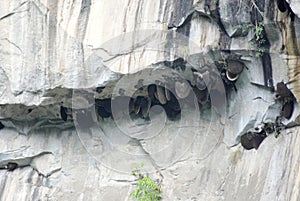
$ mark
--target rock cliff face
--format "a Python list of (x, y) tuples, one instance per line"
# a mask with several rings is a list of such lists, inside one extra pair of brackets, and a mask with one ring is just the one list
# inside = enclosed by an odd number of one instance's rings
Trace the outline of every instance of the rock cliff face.
[(300, 201), (300, 130), (297, 126), (300, 122), (298, 104), (300, 100), (300, 65), (299, 60), (300, 6), (297, 0), (213, 0), (161, 0), (157, 1), (141, 0), (83, 0), (79, 1), (55, 0), (39, 0), (23, 1), (11, 0), (2, 3), (0, 10), (0, 135), (0, 200), (10, 201), (19, 200), (130, 200), (130, 193), (135, 189), (136, 179), (130, 173), (139, 164), (144, 163), (142, 170), (161, 185), (164, 200), (248, 200)]

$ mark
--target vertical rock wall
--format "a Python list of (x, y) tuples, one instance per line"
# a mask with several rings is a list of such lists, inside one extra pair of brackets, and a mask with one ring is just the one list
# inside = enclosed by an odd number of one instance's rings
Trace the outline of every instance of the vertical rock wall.
[[(161, 184), (164, 200), (283, 200), (299, 200), (300, 173), (299, 166), (299, 127), (282, 131), (276, 139), (272, 131), (257, 149), (245, 150), (240, 144), (241, 136), (268, 123), (277, 124), (278, 117), (282, 116), (282, 102), (276, 100), (277, 83), (283, 81), (295, 96), (294, 107), (291, 117), (281, 119), (282, 127), (291, 127), (299, 124), (298, 104), (300, 97), (299, 60), (299, 26), (300, 8), (296, 0), (283, 1), (227, 0), (161, 0), (157, 1), (139, 0), (81, 0), (75, 1), (51, 0), (14, 1), (3, 2), (0, 8), (0, 139), (0, 200), (130, 200), (130, 193), (135, 189), (136, 179), (130, 174), (137, 164), (144, 163), (142, 171)], [(146, 89), (141, 89), (140, 85), (159, 84), (168, 89), (178, 97), (184, 96), (184, 92), (178, 93), (177, 83), (189, 85), (186, 91), (191, 90), (189, 98), (178, 98), (180, 108), (180, 118), (169, 118), (173, 111), (151, 116), (157, 110), (150, 110), (151, 121), (140, 118), (131, 119), (123, 115), (124, 104), (118, 104), (119, 97), (129, 95), (135, 100), (148, 95)], [(202, 73), (210, 95), (205, 104), (199, 101), (199, 95), (194, 90), (198, 83), (194, 73)], [(244, 66), (236, 81), (229, 81), (227, 75), (231, 60), (239, 62)], [(101, 110), (99, 115), (99, 108), (110, 108), (111, 103), (113, 111)], [(205, 71), (218, 78), (205, 77)], [(8, 164), (17, 164), (17, 169), (9, 168)], [(105, 112), (112, 113), (112, 117), (104, 117)], [(169, 108), (158, 103), (163, 109)]]

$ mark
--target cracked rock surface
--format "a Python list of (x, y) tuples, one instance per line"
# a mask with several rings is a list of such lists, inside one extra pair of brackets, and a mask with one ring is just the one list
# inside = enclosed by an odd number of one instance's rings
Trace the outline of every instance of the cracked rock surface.
[(300, 30), (300, 6), (297, 0), (215, 0), (165, 0), (155, 1), (141, 0), (137, 1), (85, 0), (80, 1), (52, 0), (39, 0), (21, 1), (12, 0), (1, 3), (0, 12), (0, 200), (8, 201), (47, 200), (108, 200), (117, 201), (130, 200), (130, 193), (134, 190), (137, 180), (130, 173), (137, 165), (143, 163), (142, 171), (161, 185), (164, 200), (193, 200), (232, 201), (237, 200), (254, 201), (259, 200), (298, 201), (300, 197), (300, 150), (300, 114), (298, 104), (300, 100), (299, 36)]

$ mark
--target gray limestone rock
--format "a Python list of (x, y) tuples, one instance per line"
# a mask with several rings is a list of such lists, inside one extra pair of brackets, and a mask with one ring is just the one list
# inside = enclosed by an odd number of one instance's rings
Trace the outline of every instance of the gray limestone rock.
[[(137, 179), (130, 173), (143, 162), (141, 171), (161, 185), (163, 200), (211, 200), (216, 201), (251, 200), (299, 200), (299, 142), (299, 102), (300, 98), (299, 59), (299, 6), (296, 0), (287, 0), (288, 11), (280, 9), (277, 1), (227, 0), (209, 1), (205, 0), (115, 1), (108, 0), (94, 1), (39, 0), (27, 1), (12, 0), (1, 3), (0, 15), (0, 200), (10, 201), (45, 200), (131, 200), (130, 194), (136, 189)], [(259, 132), (268, 135), (257, 149), (246, 150), (240, 143), (241, 136), (248, 132)], [(284, 82), (294, 98), (276, 96), (278, 82)], [(282, 114), (286, 103), (294, 108), (290, 118), (284, 118)], [(236, 63), (231, 61), (239, 62), (244, 68), (235, 75), (232, 70)], [(137, 100), (151, 100), (151, 107), (139, 104)], [(187, 93), (178, 92), (178, 83), (184, 84)], [(275, 132), (267, 133), (266, 126), (274, 127)], [(154, 86), (151, 93), (148, 89), (148, 85)], [(18, 164), (13, 168), (8, 167), (12, 164)], [(61, 107), (65, 112), (61, 116)]]

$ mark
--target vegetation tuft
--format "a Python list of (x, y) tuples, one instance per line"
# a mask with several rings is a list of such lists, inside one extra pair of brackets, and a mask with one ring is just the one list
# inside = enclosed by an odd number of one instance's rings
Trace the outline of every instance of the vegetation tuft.
[(132, 175), (136, 177), (138, 179), (137, 182), (136, 190), (135, 191), (131, 193), (131, 197), (136, 201), (158, 201), (162, 199), (163, 197), (161, 193), (161, 186), (159, 185), (155, 182), (149, 177), (142, 174), (140, 170), (141, 167), (143, 167), (143, 164), (141, 164), (141, 166), (136, 168), (132, 171)]

